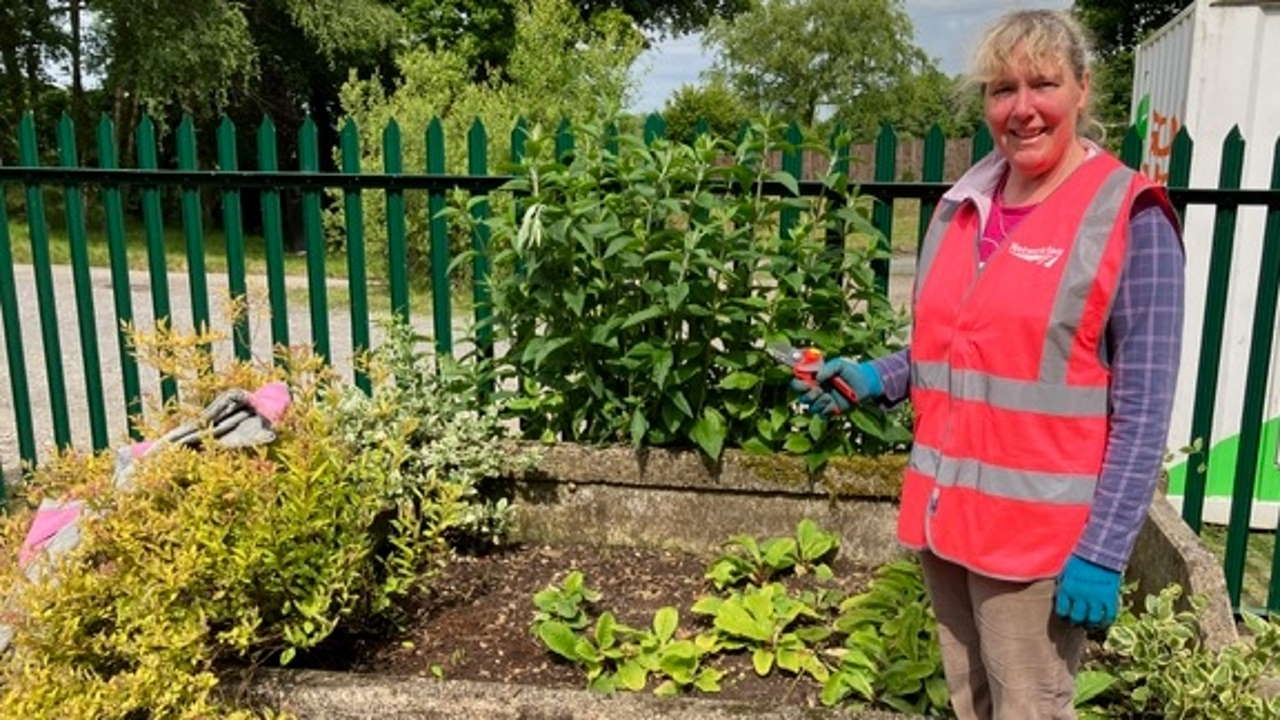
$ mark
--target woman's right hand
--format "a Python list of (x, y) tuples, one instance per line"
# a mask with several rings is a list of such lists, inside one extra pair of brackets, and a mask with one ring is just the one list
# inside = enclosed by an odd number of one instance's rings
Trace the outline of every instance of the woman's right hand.
[(838, 377), (854, 392), (858, 403), (883, 395), (883, 386), (878, 373), (869, 362), (857, 362), (840, 356), (825, 362), (816, 375), (816, 385), (811, 387), (798, 379), (791, 380), (791, 387), (809, 412), (827, 417), (837, 414), (846, 414), (853, 404), (834, 387), (834, 379)]

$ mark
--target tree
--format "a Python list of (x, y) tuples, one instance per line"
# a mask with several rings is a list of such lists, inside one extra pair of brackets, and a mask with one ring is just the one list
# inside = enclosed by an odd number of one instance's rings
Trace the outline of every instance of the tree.
[(1133, 53), (1137, 45), (1151, 32), (1165, 24), (1186, 6), (1190, 0), (1133, 0), (1129, 2), (1115, 2), (1111, 0), (1075, 0), (1073, 7), (1074, 13), (1093, 38), (1098, 59), (1095, 63), (1092, 91), (1100, 120), (1109, 130), (1112, 141), (1118, 143), (1129, 122), (1130, 99), (1133, 74)]
[(676, 2), (665, 0), (577, 0), (576, 4), (586, 18), (601, 10), (612, 9), (620, 10), (633, 19), (643, 31), (659, 34), (682, 34), (703, 29), (715, 19), (729, 19), (747, 10), (751, 4), (750, 0), (687, 0)]
[[(914, 44), (912, 24), (899, 0), (764, 0), (730, 21), (713, 21), (704, 40), (721, 51), (717, 68), (752, 105), (813, 125), (820, 107), (830, 107), (857, 137), (870, 138), (880, 120), (907, 116), (916, 109), (905, 104), (926, 101), (936, 106), (943, 96), (931, 89), (936, 85), (932, 61)], [(922, 114), (941, 113), (927, 108)]]
[(42, 106), (49, 80), (45, 63), (61, 56), (66, 50), (67, 39), (55, 21), (57, 13), (47, 0), (8, 0), (0, 4), (0, 135), (0, 150), (9, 157), (16, 144), (15, 140), (17, 124), (22, 113)]
[(666, 136), (678, 142), (691, 143), (695, 137), (698, 121), (706, 120), (709, 132), (714, 136), (732, 139), (749, 115), (741, 99), (720, 75), (713, 75), (706, 84), (698, 86), (687, 84), (678, 89), (667, 101), (662, 112), (666, 125)]
[[(519, 116), (550, 134), (561, 120), (594, 121), (617, 114), (625, 105), (633, 83), (628, 70), (642, 49), (643, 38), (629, 17), (616, 10), (601, 11), (585, 21), (570, 0), (516, 0), (515, 36), (505, 73), (477, 83), (472, 78), (477, 49), (473, 43), (435, 50), (425, 46), (414, 46), (396, 55), (397, 77), (390, 91), (382, 77), (352, 77), (341, 89), (341, 106), (348, 119), (355, 121), (361, 134), (362, 168), (383, 168), (382, 131), (394, 119), (401, 135), (403, 166), (407, 171), (422, 172), (426, 157), (424, 131), (433, 118), (440, 118), (446, 139), (445, 168), (450, 172), (466, 172), (467, 131), (477, 119), (483, 122), (489, 137), (488, 155), (492, 169), (499, 169), (510, 155), (510, 136)], [(385, 193), (368, 191), (364, 196), (367, 246), (385, 248)], [(419, 237), (425, 234), (428, 217), (424, 193), (405, 194), (409, 235)], [(425, 247), (412, 247), (410, 261), (415, 277), (427, 278)], [(325, 218), (332, 237), (341, 242), (341, 215), (336, 211)]]
[[(412, 42), (423, 44), (433, 51), (462, 51), (475, 58), (473, 73), (475, 80), (483, 81), (494, 75), (502, 76), (514, 47), (516, 14), (520, 3), (515, 0), (390, 0), (406, 21)], [(660, 0), (574, 0), (569, 5), (578, 11), (581, 21), (590, 23), (596, 15), (612, 11), (625, 13), (638, 29), (652, 35), (680, 34), (702, 29), (714, 18), (728, 18), (747, 9), (750, 0), (685, 0), (679, 3)]]

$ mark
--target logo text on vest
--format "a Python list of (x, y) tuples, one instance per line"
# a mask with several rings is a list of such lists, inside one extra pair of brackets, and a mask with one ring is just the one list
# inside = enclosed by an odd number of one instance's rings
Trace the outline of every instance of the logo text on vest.
[(1063, 255), (1065, 249), (1057, 247), (1028, 247), (1014, 241), (1009, 248), (1009, 254), (1022, 260), (1048, 268), (1052, 267)]

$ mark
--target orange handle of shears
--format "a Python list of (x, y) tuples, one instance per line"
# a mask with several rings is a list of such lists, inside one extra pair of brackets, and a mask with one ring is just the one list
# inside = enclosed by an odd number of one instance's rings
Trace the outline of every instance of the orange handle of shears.
[[(830, 379), (837, 391), (846, 398), (851, 405), (855, 404), (859, 401), (857, 395), (853, 390), (840, 376), (835, 376)], [(806, 370), (802, 370), (797, 367), (794, 371), (795, 376), (810, 387), (817, 387), (816, 373)], [(839, 415), (840, 413), (839, 407), (834, 407), (832, 414)]]

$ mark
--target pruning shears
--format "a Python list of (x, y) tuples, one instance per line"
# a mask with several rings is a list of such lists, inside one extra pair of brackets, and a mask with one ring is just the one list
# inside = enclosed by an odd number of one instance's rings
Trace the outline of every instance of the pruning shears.
[[(784, 341), (768, 344), (766, 351), (774, 360), (790, 368), (796, 378), (809, 387), (818, 387), (816, 376), (823, 364), (823, 355), (818, 349), (810, 347), (806, 348), (796, 348)], [(853, 405), (858, 402), (857, 393), (838, 375), (829, 379), (837, 391)], [(833, 408), (834, 414), (838, 414), (838, 408)]]

